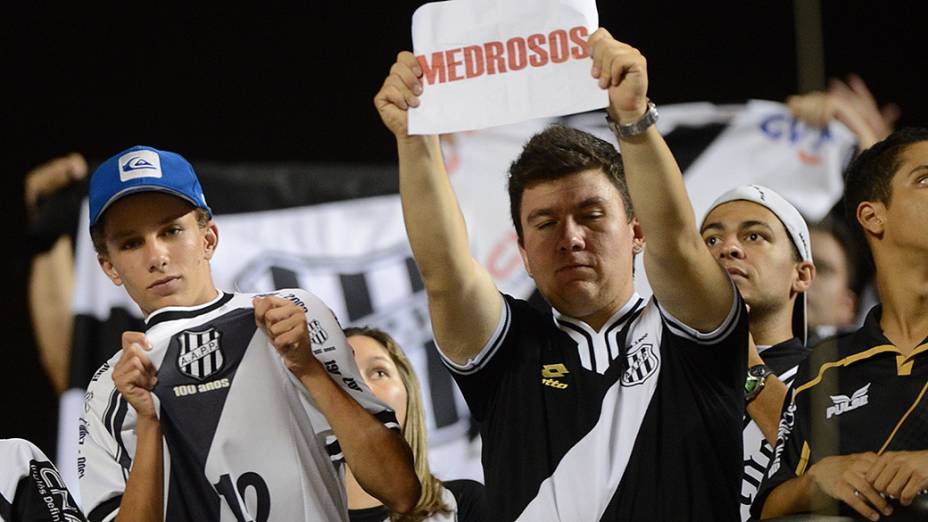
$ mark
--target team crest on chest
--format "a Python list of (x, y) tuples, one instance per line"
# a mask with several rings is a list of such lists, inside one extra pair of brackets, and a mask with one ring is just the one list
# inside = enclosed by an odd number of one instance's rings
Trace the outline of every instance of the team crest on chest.
[(838, 416), (855, 409), (868, 405), (869, 401), (869, 389), (871, 382), (864, 386), (853, 393), (850, 397), (846, 395), (836, 395), (830, 396), (834, 406), (828, 407), (826, 411), (826, 419), (830, 419), (834, 416)]
[(626, 357), (628, 366), (621, 379), (621, 385), (627, 387), (641, 384), (656, 372), (659, 366), (659, 362), (653, 343), (643, 343), (631, 348)]
[(220, 343), (221, 332), (214, 328), (210, 328), (202, 332), (190, 331), (184, 331), (179, 336), (180, 349), (177, 363), (180, 373), (198, 380), (204, 380), (222, 369), (224, 359)]

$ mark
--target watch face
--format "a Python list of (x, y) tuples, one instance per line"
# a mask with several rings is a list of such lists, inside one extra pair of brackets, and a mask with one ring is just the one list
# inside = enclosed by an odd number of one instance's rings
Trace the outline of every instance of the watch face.
[(766, 372), (766, 368), (761, 365), (757, 365), (749, 368), (748, 373), (750, 376), (759, 378), (763, 376)]

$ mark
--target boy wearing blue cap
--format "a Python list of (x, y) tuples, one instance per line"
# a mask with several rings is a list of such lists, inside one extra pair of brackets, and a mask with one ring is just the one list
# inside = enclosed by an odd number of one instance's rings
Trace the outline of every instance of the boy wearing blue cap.
[(393, 412), (377, 400), (366, 387), (354, 363), (352, 353), (333, 314), (317, 296), (300, 289), (281, 290), (267, 295), (229, 294), (214, 288), (209, 264), (218, 244), (218, 230), (192, 167), (181, 155), (146, 147), (133, 147), (105, 161), (93, 175), (90, 188), (90, 225), (101, 268), (114, 284), (123, 286), (145, 316), (146, 332), (124, 332), (121, 350), (97, 371), (89, 386), (81, 425), (79, 473), (83, 503), (90, 520), (348, 520), (341, 475), (346, 460), (362, 485), (394, 511), (403, 512), (415, 505), (420, 491), (408, 447), (401, 439)]

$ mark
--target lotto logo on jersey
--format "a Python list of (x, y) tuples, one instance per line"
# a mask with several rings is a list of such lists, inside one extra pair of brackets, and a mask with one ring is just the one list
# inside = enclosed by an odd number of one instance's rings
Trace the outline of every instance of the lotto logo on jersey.
[(198, 380), (203, 380), (221, 370), (224, 360), (220, 344), (221, 333), (215, 327), (202, 332), (184, 331), (179, 335), (180, 349), (177, 365), (181, 373)]

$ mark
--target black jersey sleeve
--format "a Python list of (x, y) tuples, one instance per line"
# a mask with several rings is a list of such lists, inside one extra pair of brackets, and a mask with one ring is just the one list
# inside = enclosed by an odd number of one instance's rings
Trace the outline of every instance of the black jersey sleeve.
[(739, 323), (747, 314), (744, 301), (736, 286), (731, 281), (733, 292), (733, 299), (728, 313), (720, 325), (708, 332), (702, 332), (686, 324), (672, 315), (659, 304), (655, 299), (663, 321), (670, 333), (692, 344), (707, 346), (717, 345), (728, 339), (737, 331)]
[(57, 469), (40, 450), (30, 443), (21, 439), (0, 440), (0, 520), (7, 522), (39, 522), (65, 520), (72, 522), (86, 520), (74, 499), (65, 485)]
[(749, 321), (744, 299), (733, 285), (733, 300), (725, 319), (712, 331), (702, 332), (684, 323), (662, 308), (659, 302), (655, 301), (665, 329), (666, 339), (661, 345), (664, 352), (665, 374), (676, 379), (686, 379), (691, 385), (691, 391), (710, 401), (722, 400), (727, 401), (740, 401), (740, 405), (732, 402), (731, 414), (739, 417), (743, 416), (743, 388), (746, 375), (749, 335)]
[(454, 497), (457, 505), (457, 522), (483, 522), (489, 520), (489, 510), (483, 484), (472, 480), (462, 479), (457, 480), (447, 481), (443, 483), (444, 487), (450, 491)]
[(501, 294), (503, 301), (497, 326), (490, 338), (476, 355), (464, 364), (458, 364), (448, 358), (438, 348), (443, 362), (450, 370), (467, 402), (472, 415), (478, 420), (485, 419), (491, 403), (503, 382), (503, 376), (511, 367), (511, 362), (518, 349), (509, 345), (514, 344), (515, 331), (523, 327), (524, 320), (520, 319), (525, 311), (521, 309), (529, 305), (510, 296)]

